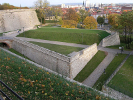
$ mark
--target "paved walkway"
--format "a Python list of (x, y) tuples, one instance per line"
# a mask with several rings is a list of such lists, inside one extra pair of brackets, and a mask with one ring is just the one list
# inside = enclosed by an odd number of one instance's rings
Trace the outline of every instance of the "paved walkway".
[[(86, 48), (91, 45), (86, 45), (71, 43), (70, 43), (55, 41), (45, 40), (37, 39), (27, 38), (21, 37), (17, 37), (17, 38), (27, 41), (31, 41), (45, 43), (53, 44), (62, 45), (70, 46), (77, 47)], [(98, 50), (104, 51), (112, 53), (120, 53), (122, 52), (121, 51), (116, 49), (104, 48), (100, 46), (98, 46)], [(127, 54), (128, 54), (132, 51), (125, 51), (121, 53)]]
[(115, 53), (108, 53), (108, 54), (105, 58), (98, 66), (91, 74), (88, 78), (83, 81), (83, 84), (87, 85), (91, 87), (93, 87), (93, 86), (95, 83), (97, 81), (104, 71), (104, 68), (105, 70), (114, 58), (115, 57)]
[(55, 41), (44, 40), (38, 39), (27, 38), (21, 37), (17, 37), (17, 38), (28, 41), (32, 41), (36, 42), (47, 43), (51, 44), (64, 45), (69, 46), (78, 47), (85, 48), (89, 46), (90, 45), (84, 45), (72, 43), (61, 42)]

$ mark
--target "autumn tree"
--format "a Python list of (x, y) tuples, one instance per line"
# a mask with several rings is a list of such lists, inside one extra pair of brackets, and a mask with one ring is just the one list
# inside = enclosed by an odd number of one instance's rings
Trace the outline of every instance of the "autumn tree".
[[(18, 7), (11, 5), (8, 3), (4, 3), (1, 5), (0, 3), (0, 10), (15, 9), (20, 9), (20, 7)], [(21, 9), (30, 9), (27, 7), (21, 7)]]
[(67, 28), (76, 28), (77, 26), (77, 22), (73, 20), (63, 20), (62, 26), (60, 27)]
[(80, 9), (79, 11), (80, 21), (83, 22), (85, 18), (89, 15), (89, 12), (85, 11), (87, 10)]
[(55, 19), (53, 19), (57, 21), (58, 17), (58, 16), (62, 16), (62, 9), (56, 6), (52, 6), (54, 7), (51, 7), (52, 17), (53, 15)]
[(96, 29), (97, 27), (97, 22), (94, 17), (90, 16), (87, 16), (83, 22), (83, 24), (84, 24), (86, 29)]
[(108, 21), (111, 26), (112, 24), (112, 29), (118, 29), (119, 27), (119, 16), (121, 15), (117, 14), (110, 14), (108, 17)]
[(102, 24), (104, 24), (104, 18), (100, 16), (98, 16), (97, 19), (98, 25), (99, 23), (102, 27)]
[(73, 21), (79, 22), (79, 18), (81, 18), (79, 16), (74, 9), (71, 8), (67, 10), (66, 14), (63, 15), (63, 20), (75, 20)]
[(49, 5), (49, 2), (46, 0), (37, 0), (35, 3), (36, 10), (38, 18), (41, 20), (41, 24), (42, 26), (42, 21), (44, 18), (44, 21), (47, 13), (47, 9)]

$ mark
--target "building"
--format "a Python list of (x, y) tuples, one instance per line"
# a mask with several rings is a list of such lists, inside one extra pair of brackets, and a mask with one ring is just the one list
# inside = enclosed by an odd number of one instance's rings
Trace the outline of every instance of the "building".
[(90, 5), (90, 4), (89, 0), (86, 0), (85, 7), (89, 7)]

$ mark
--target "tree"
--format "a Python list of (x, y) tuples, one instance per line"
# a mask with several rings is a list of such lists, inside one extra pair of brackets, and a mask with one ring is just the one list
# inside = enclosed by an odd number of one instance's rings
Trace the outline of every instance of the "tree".
[(87, 16), (83, 22), (85, 26), (86, 29), (96, 29), (97, 27), (97, 22), (94, 17), (90, 16)]
[(36, 10), (38, 18), (41, 19), (41, 26), (42, 24), (42, 19), (46, 20), (45, 19), (47, 12), (47, 10), (49, 3), (47, 0), (37, 0), (35, 3)]
[(82, 9), (80, 9), (79, 12), (79, 14), (81, 22), (83, 22), (85, 18), (89, 15), (89, 12), (86, 11)]
[(67, 10), (66, 14), (63, 15), (63, 20), (75, 20), (73, 21), (79, 22), (79, 18), (81, 18), (79, 16), (74, 9), (71, 8)]
[(112, 24), (112, 29), (115, 30), (119, 28), (119, 16), (121, 15), (117, 14), (110, 14), (108, 17), (108, 21), (111, 26)]
[(63, 23), (61, 27), (66, 28), (76, 28), (77, 26), (77, 22), (73, 20), (63, 20)]
[(100, 16), (98, 16), (97, 19), (98, 25), (99, 23), (102, 27), (102, 25), (104, 22), (104, 18)]
[(127, 48), (130, 48), (130, 43), (132, 42), (131, 37), (132, 32), (133, 34), (133, 24), (132, 26), (133, 20), (133, 11), (129, 11), (131, 12), (124, 12), (120, 15), (122, 16), (119, 16), (119, 22), (121, 26), (121, 30), (122, 29), (125, 36), (125, 43), (127, 44)]

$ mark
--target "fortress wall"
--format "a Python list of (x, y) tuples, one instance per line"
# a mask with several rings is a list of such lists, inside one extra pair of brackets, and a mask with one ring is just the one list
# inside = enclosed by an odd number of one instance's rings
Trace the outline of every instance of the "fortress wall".
[(14, 49), (22, 54), (23, 54), (29, 58), (33, 61), (34, 61), (39, 64), (45, 66), (47, 68), (59, 73), (72, 79), (75, 78), (75, 77), (85, 66), (97, 52), (98, 51), (97, 48), (97, 44), (94, 44), (91, 46), (78, 52), (74, 55), (69, 57), (56, 52), (50, 50), (33, 44), (22, 40), (17, 38), (14, 38), (12, 46), (13, 50)]
[(115, 33), (113, 34), (108, 36), (103, 39), (100, 44), (102, 47), (110, 46), (115, 45), (120, 45), (120, 42), (119, 33)]
[(71, 57), (71, 62), (70, 67), (71, 65), (71, 70), (72, 74), (71, 72), (71, 77), (73, 80), (76, 76), (86, 65), (92, 58), (97, 52), (98, 51), (97, 48), (97, 44), (96, 43), (92, 45), (87, 48), (86, 48), (78, 53), (78, 54), (73, 57)]
[(1, 19), (0, 25), (1, 23), (0, 33), (4, 32), (13, 31), (18, 29), (22, 29), (24, 27), (25, 29), (29, 28), (27, 29), (32, 29), (36, 26), (34, 25), (38, 25), (40, 24), (37, 17), (36, 12), (32, 9), (19, 9), (15, 10), (8, 10), (0, 11), (0, 21)]
[(42, 47), (40, 47), (31, 43), (15, 38), (14, 37), (13, 45), (12, 43), (12, 48), (14, 49), (22, 54), (23, 54), (29, 58), (33, 61), (34, 61), (39, 64), (45, 66), (45, 67), (50, 69), (63, 75), (69, 77), (69, 68), (70, 70), (69, 66), (70, 68), (69, 63), (69, 57), (66, 56), (55, 52)]

